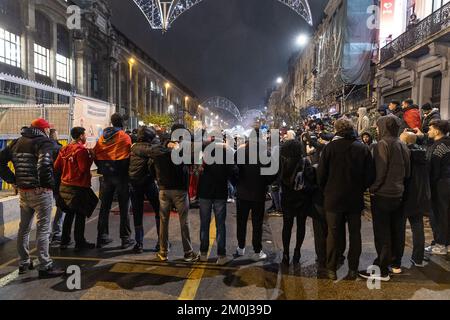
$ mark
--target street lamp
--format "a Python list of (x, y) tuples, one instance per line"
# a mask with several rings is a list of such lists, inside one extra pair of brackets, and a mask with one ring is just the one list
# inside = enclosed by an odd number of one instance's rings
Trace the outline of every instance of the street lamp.
[(283, 83), (283, 78), (282, 77), (278, 77), (276, 80), (276, 83), (280, 85)]
[(130, 71), (130, 79), (132, 79), (132, 75), (133, 67), (134, 66), (136, 62), (134, 58), (132, 57), (128, 60)]
[(300, 34), (297, 38), (296, 40), (296, 44), (300, 47), (303, 47), (308, 43), (309, 39), (308, 35), (304, 34)]

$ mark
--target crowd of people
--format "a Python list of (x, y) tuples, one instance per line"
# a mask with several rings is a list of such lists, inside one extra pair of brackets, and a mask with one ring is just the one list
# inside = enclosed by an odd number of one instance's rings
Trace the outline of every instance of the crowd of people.
[[(276, 174), (264, 175), (261, 170), (269, 165), (249, 160), (253, 142), (259, 146), (263, 136), (260, 130), (254, 130), (257, 139), (240, 142), (212, 137), (202, 142), (202, 149), (210, 146), (223, 151), (224, 162), (174, 163), (172, 152), (193, 143), (195, 139), (177, 139), (146, 125), (131, 133), (124, 132), (124, 120), (118, 113), (111, 116), (111, 127), (107, 128), (93, 149), (87, 149), (85, 128), (77, 127), (71, 130), (72, 142), (64, 147), (57, 144), (57, 138), (46, 120), (40, 118), (21, 130), (21, 138), (14, 141), (0, 153), (0, 178), (17, 187), (20, 197), (21, 217), (17, 245), (20, 258), (19, 274), (35, 268), (29, 254), (29, 239), (33, 216), (37, 216), (37, 242), (40, 278), (60, 277), (65, 271), (55, 266), (49, 254), (50, 242), (59, 243), (61, 250), (71, 246), (72, 226), (74, 222), (75, 251), (106, 247), (113, 242), (109, 229), (109, 218), (115, 195), (119, 206), (121, 248), (132, 248), (137, 255), (144, 251), (144, 200), (149, 201), (155, 214), (157, 237), (155, 251), (159, 261), (167, 261), (171, 245), (169, 241), (169, 221), (172, 211), (176, 211), (179, 218), (185, 262), (208, 261), (211, 219), (214, 213), (217, 232), (217, 265), (225, 265), (232, 260), (227, 254), (226, 220), (228, 203), (236, 203), (237, 249), (234, 256), (246, 256), (247, 225), (251, 214), (253, 259), (259, 261), (267, 259), (262, 243), (264, 217), (269, 193), (273, 203), (269, 213), (283, 218), (283, 265), (291, 264), (291, 235), (296, 221), (296, 242), (292, 263), (300, 264), (307, 218), (312, 218), (319, 278), (337, 280), (336, 271), (345, 262), (347, 224), (349, 237), (347, 280), (374, 277), (388, 282), (392, 275), (401, 273), (405, 244), (406, 225), (409, 220), (413, 236), (413, 251), (410, 261), (416, 267), (425, 267), (429, 258), (424, 254), (446, 255), (450, 248), (450, 126), (448, 121), (440, 119), (439, 111), (428, 104), (420, 108), (410, 99), (402, 102), (392, 101), (389, 106), (378, 110), (379, 116), (375, 124), (371, 124), (366, 108), (359, 108), (357, 120), (348, 115), (338, 118), (307, 118), (299, 124), (297, 131), (290, 130), (282, 137), (280, 145), (272, 146), (272, 154), (278, 157), (279, 169)], [(359, 270), (362, 247), (362, 211), (370, 208), (377, 256), (373, 263), (381, 271), (375, 275)], [(194, 203), (200, 214), (200, 250), (195, 252), (191, 239), (189, 213)], [(85, 223), (97, 206), (100, 201), (96, 244), (85, 240)], [(91, 167), (94, 162), (102, 177), (99, 200), (91, 188)], [(424, 215), (430, 216), (434, 240), (429, 246), (425, 246)], [(54, 199), (58, 210), (51, 229), (51, 218)], [(133, 215), (134, 239), (130, 221), (130, 201)], [(178, 123), (172, 127), (171, 132), (186, 128)], [(245, 161), (236, 161), (239, 152), (245, 155)], [(10, 170), (8, 162), (13, 162), (15, 172)]]

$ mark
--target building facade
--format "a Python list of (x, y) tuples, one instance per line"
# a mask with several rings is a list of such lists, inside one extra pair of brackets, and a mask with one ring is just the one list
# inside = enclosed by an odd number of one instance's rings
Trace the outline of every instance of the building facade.
[[(135, 127), (139, 119), (146, 114), (159, 113), (173, 113), (182, 119), (185, 113), (196, 114), (198, 105), (198, 100), (194, 93), (112, 25), (111, 20), (111, 12), (105, 0), (90, 1), (82, 0), (75, 1), (59, 0), (0, 0), (0, 72), (107, 102), (115, 105), (117, 110), (129, 118), (129, 127)], [(32, 88), (0, 79), (0, 104), (49, 104), (68, 103), (68, 97)], [(68, 29), (67, 20), (73, 12), (67, 8), (72, 5), (79, 5), (81, 16), (81, 29)]]
[(379, 101), (386, 104), (393, 100), (399, 100), (411, 98), (419, 105), (430, 103), (441, 111), (441, 116), (445, 119), (449, 119), (450, 113), (450, 74), (449, 70), (450, 48), (450, 0), (445, 0), (397, 0), (399, 5), (406, 6), (407, 10), (401, 12), (401, 18), (396, 17), (400, 23), (391, 25), (388, 19), (381, 18), (381, 31), (385, 30), (387, 26), (391, 27), (391, 32), (394, 36), (380, 39), (385, 44), (380, 50), (380, 61), (375, 78), (377, 94)]

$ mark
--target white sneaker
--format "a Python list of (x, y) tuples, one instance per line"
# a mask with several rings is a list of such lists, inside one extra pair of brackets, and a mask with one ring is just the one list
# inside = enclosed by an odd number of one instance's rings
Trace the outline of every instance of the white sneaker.
[(239, 256), (244, 256), (245, 254), (245, 249), (246, 248), (242, 249), (238, 247), (236, 251), (236, 255)]
[(433, 249), (435, 246), (436, 245), (429, 245), (431, 246), (427, 246), (425, 249), (425, 252), (428, 253), (432, 253)]
[(259, 261), (266, 260), (267, 258), (267, 254), (266, 254), (262, 251), (259, 253), (254, 253), (253, 258), (254, 261)]
[(435, 255), (447, 255), (448, 251), (446, 246), (440, 245), (438, 244), (433, 248), (431, 253)]
[(230, 261), (231, 263), (231, 259), (230, 259), (226, 256), (219, 256), (218, 260), (217, 260), (216, 264), (220, 266), (223, 266), (229, 263)]
[(207, 253), (200, 253), (200, 262), (208, 262), (208, 257)]
[(423, 268), (427, 266), (428, 264), (427, 262), (423, 261), (421, 264), (417, 263), (412, 259), (410, 259), (410, 260), (413, 265), (414, 266), (419, 268)]

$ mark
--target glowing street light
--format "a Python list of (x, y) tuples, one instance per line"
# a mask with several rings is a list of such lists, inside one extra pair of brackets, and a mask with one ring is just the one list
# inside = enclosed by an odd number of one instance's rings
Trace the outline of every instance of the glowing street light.
[(276, 80), (276, 83), (280, 85), (283, 83), (283, 78), (282, 77), (278, 77)]
[(296, 40), (296, 44), (300, 47), (303, 47), (308, 43), (309, 39), (308, 35), (304, 34), (300, 34), (297, 38)]

